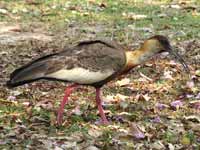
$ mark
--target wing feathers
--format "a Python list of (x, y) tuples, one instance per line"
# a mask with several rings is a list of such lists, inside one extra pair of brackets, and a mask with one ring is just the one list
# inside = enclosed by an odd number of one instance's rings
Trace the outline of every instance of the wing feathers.
[(111, 76), (122, 69), (126, 62), (124, 50), (113, 44), (99, 40), (93, 41), (87, 41), (81, 42), (77, 45), (71, 48), (69, 48), (59, 53), (51, 54), (33, 61), (26, 65), (16, 70), (11, 74), (10, 79), (7, 83), (8, 86), (12, 87), (44, 78), (45, 79), (56, 79), (75, 82), (82, 84), (91, 84), (102, 81)]

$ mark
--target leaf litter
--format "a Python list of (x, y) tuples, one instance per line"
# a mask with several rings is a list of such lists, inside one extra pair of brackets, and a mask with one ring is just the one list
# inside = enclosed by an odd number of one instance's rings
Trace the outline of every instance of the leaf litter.
[[(21, 23), (12, 22), (1, 23), (0, 40), (0, 70), (1, 68), (0, 79), (1, 84), (0, 91), (0, 148), (9, 149), (17, 148), (30, 149), (86, 149), (90, 150), (103, 149), (190, 149), (199, 148), (200, 127), (199, 116), (199, 89), (200, 85), (199, 74), (199, 40), (193, 36), (199, 36), (197, 32), (191, 36), (190, 31), (181, 28), (176, 32), (176, 24), (170, 23), (154, 23), (155, 19), (171, 18), (173, 21), (180, 22), (183, 16), (179, 17), (179, 13), (198, 17), (199, 9), (197, 6), (193, 9), (189, 9), (190, 4), (173, 4), (165, 5), (158, 10), (152, 5), (148, 5), (150, 9), (146, 11), (140, 4), (134, 3), (133, 7), (138, 11), (128, 11), (130, 1), (118, 2), (98, 2), (94, 0), (86, 2), (79, 1), (79, 3), (71, 2), (43, 4), (33, 0), (17, 3), (12, 10), (11, 4), (16, 2), (8, 3), (4, 1), (4, 6), (0, 10), (0, 16), (6, 20), (12, 19)], [(60, 100), (62, 100), (63, 92), (66, 85), (58, 82), (39, 82), (12, 90), (8, 90), (4, 85), (10, 72), (21, 65), (39, 56), (62, 50), (65, 45), (70, 45), (80, 40), (90, 39), (98, 37), (106, 37), (117, 40), (122, 44), (127, 44), (133, 47), (136, 46), (147, 37), (156, 33), (169, 35), (172, 40), (173, 44), (185, 58), (191, 69), (191, 76), (189, 79), (182, 72), (182, 68), (180, 64), (170, 60), (168, 55), (162, 56), (157, 60), (153, 59), (144, 65), (138, 66), (122, 80), (112, 82), (104, 87), (104, 94), (105, 100), (103, 105), (106, 109), (106, 113), (111, 123), (107, 126), (103, 126), (95, 123), (99, 118), (94, 101), (94, 89), (88, 87), (84, 87), (85, 90), (80, 89), (71, 96), (69, 103), (65, 108), (63, 127), (56, 126), (56, 111)], [(123, 25), (119, 19), (112, 20), (113, 16), (111, 12), (118, 12), (125, 24)], [(19, 20), (32, 16), (35, 22), (29, 23)], [(64, 20), (65, 22), (54, 20), (58, 14), (58, 20)], [(57, 25), (50, 23), (52, 19)], [(133, 32), (133, 36), (125, 33)], [(47, 20), (50, 20), (45, 23), (40, 23)], [(188, 25), (186, 21), (183, 27)], [(190, 39), (183, 39), (184, 36)], [(119, 5), (123, 9), (118, 9)], [(126, 26), (130, 27), (125, 30)], [(138, 8), (142, 7), (142, 11)], [(197, 28), (193, 25), (193, 29)], [(65, 11), (68, 10), (70, 14)]]

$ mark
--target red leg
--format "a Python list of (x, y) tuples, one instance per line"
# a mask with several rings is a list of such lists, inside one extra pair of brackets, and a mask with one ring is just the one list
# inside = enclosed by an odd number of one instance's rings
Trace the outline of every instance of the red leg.
[(57, 122), (60, 126), (62, 123), (62, 121), (64, 109), (65, 104), (68, 102), (68, 98), (70, 95), (73, 89), (77, 87), (79, 85), (75, 84), (73, 84), (71, 85), (66, 88), (64, 97), (61, 103), (60, 102), (60, 106), (58, 110), (57, 118)]
[(102, 102), (100, 96), (100, 88), (96, 88), (96, 102), (98, 107), (99, 113), (101, 117), (102, 123), (104, 124), (108, 124), (108, 121), (106, 117), (102, 106)]

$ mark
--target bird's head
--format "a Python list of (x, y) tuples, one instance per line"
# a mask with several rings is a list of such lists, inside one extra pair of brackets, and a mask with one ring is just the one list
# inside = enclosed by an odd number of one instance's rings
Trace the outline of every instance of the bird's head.
[(157, 35), (153, 36), (146, 40), (143, 45), (143, 49), (146, 50), (147, 50), (152, 53), (157, 54), (155, 53), (169, 52), (169, 54), (173, 55), (183, 66), (185, 70), (185, 71), (189, 72), (189, 68), (181, 56), (174, 50), (173, 49), (169, 41), (165, 36), (160, 35)]

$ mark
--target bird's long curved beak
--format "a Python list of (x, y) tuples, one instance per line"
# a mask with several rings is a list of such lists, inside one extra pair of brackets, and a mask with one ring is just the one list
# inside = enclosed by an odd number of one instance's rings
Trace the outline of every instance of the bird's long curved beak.
[(184, 60), (178, 53), (173, 50), (171, 46), (170, 46), (168, 50), (168, 52), (174, 56), (175, 56), (175, 57), (183, 66), (184, 70), (188, 73), (190, 73), (189, 67), (188, 66)]

